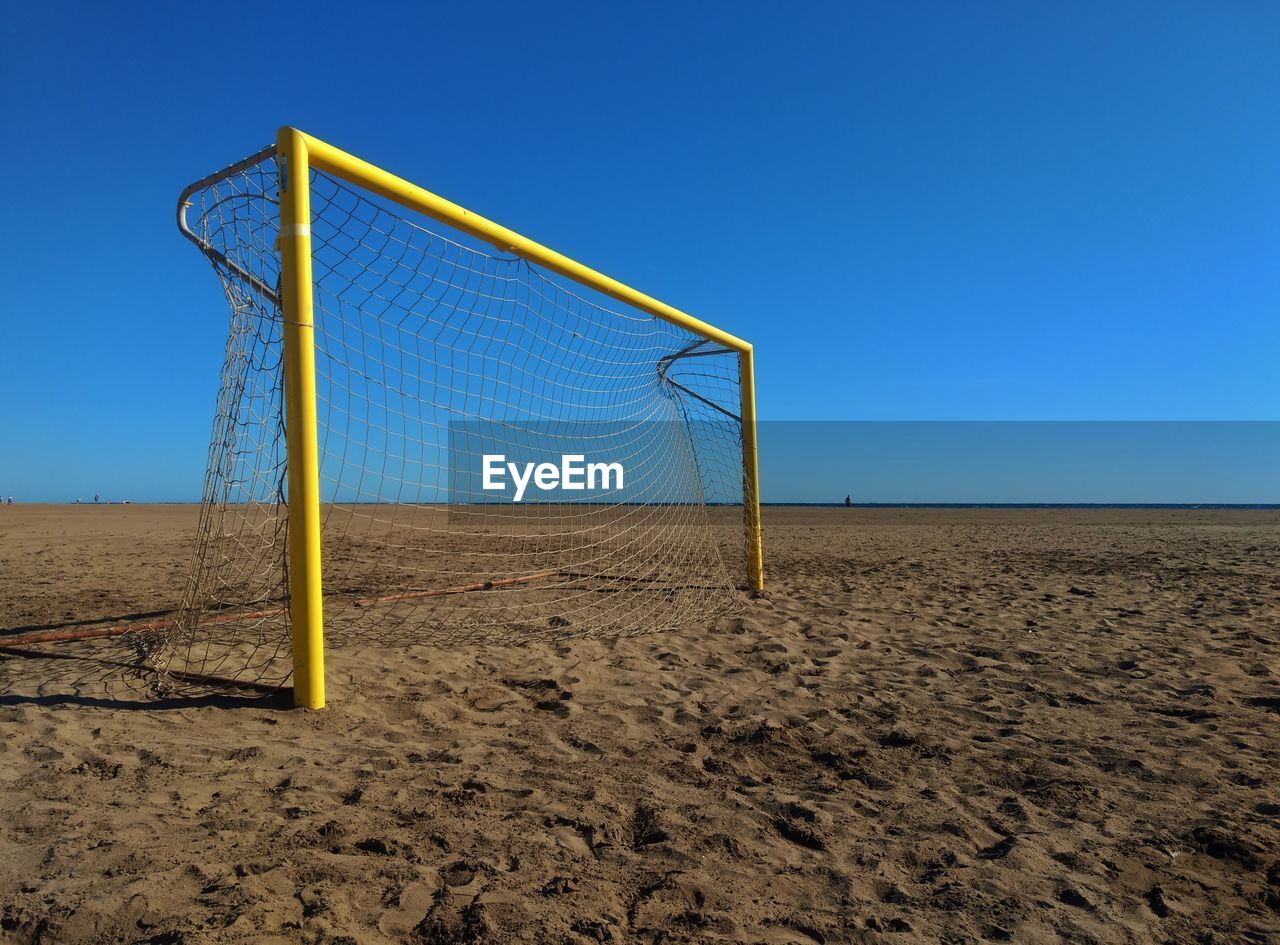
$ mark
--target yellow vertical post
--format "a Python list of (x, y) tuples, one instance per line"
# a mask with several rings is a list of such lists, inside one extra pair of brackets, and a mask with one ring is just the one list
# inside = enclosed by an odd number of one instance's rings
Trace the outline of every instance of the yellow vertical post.
[(277, 137), (280, 186), (279, 246), (281, 257), (281, 288), (283, 315), (284, 382), (289, 518), (289, 590), (292, 638), (294, 704), (317, 710), (325, 705), (321, 576), (321, 559), (314, 333), (312, 286), (308, 149), (303, 135), (292, 128), (281, 128)]
[(763, 558), (755, 398), (753, 356), (753, 349), (747, 345), (739, 354), (740, 386), (743, 450), (744, 508), (746, 550), (748, 569), (749, 585), (752, 590), (763, 590)]

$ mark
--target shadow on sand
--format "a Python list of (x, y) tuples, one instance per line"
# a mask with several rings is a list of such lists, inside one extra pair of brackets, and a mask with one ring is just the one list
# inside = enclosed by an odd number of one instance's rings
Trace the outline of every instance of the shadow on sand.
[(291, 688), (187, 673), (169, 673), (162, 679), (154, 672), (140, 670), (131, 650), (119, 640), (102, 640), (60, 645), (56, 651), (0, 645), (0, 707), (21, 705), (50, 706), (71, 705), (112, 709), (159, 711), (199, 707), (281, 709), (292, 707)]

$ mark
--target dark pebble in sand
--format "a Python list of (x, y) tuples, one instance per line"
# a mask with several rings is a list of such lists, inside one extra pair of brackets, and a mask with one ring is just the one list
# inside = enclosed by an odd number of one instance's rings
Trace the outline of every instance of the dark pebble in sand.
[(1057, 897), (1059, 901), (1067, 905), (1088, 910), (1093, 910), (1094, 906), (1081, 892), (1072, 887), (1066, 887), (1058, 893)]
[(444, 872), (442, 877), (445, 884), (451, 887), (459, 887), (469, 885), (475, 879), (475, 872), (466, 862), (457, 862), (448, 867)]
[(542, 892), (546, 895), (563, 895), (574, 891), (579, 887), (573, 879), (561, 876), (557, 876), (552, 878), (543, 888)]
[(882, 747), (891, 747), (896, 748), (913, 746), (917, 744), (917, 739), (911, 735), (895, 729), (880, 736), (879, 743)]
[(1151, 911), (1160, 918), (1165, 918), (1171, 914), (1171, 910), (1165, 898), (1164, 892), (1160, 886), (1155, 886), (1146, 893), (1145, 898)]
[(775, 822), (775, 827), (780, 835), (787, 840), (799, 846), (816, 851), (822, 851), (826, 849), (826, 843), (820, 836), (803, 826), (778, 818)]
[(986, 859), (990, 860), (1001, 859), (1007, 856), (1016, 844), (1016, 837), (1012, 836), (1006, 836), (992, 845), (977, 852), (976, 856), (981, 859)]

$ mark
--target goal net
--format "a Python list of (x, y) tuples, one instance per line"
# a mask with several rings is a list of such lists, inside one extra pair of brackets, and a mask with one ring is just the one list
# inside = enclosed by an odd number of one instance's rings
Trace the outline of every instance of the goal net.
[[(629, 634), (705, 622), (734, 608), (748, 579), (742, 516), (753, 496), (745, 494), (738, 352), (612, 299), (314, 168), (310, 169), (310, 222), (325, 641), (332, 646), (525, 641), (589, 634)], [(211, 262), (231, 310), (195, 551), (180, 620), (144, 641), (144, 661), (158, 672), (283, 684), (290, 674), (289, 502), (279, 235), (281, 162), (271, 148), (187, 189), (179, 224)], [(530, 463), (568, 456), (619, 466), (625, 475), (597, 475), (594, 489), (547, 488), (530, 476), (522, 501), (514, 501), (515, 481)], [(485, 462), (505, 475), (506, 491), (485, 489)]]

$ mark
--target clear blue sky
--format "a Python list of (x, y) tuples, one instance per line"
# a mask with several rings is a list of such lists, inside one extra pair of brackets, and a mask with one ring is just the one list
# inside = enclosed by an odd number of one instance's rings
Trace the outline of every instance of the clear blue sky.
[(58, 501), (99, 491), (119, 498), (198, 498), (226, 324), (225, 304), (204, 260), (175, 232), (172, 207), (182, 185), (271, 141), (278, 125), (291, 122), (747, 338), (757, 344), (760, 411), (766, 419), (1274, 419), (1280, 417), (1280, 6), (1260, 1), (1163, 3), (407, 4), (394, 16), (381, 4), (7, 4), (0, 39), (0, 104), (4, 115), (0, 383), (4, 415), (0, 493)]

